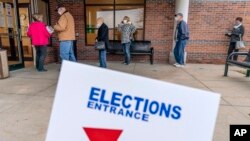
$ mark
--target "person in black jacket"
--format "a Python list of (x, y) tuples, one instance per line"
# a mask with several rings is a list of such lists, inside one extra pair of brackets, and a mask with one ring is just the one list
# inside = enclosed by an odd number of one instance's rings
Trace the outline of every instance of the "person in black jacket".
[[(238, 52), (240, 50), (236, 49), (236, 45), (237, 41), (243, 40), (242, 39), (244, 35), (245, 30), (243, 24), (242, 25), (243, 18), (239, 17), (237, 17), (235, 21), (235, 25), (233, 29), (231, 29), (233, 30), (229, 32), (225, 35), (231, 38), (230, 41), (230, 43), (228, 51), (228, 55), (229, 55), (234, 52)], [(234, 56), (233, 60), (235, 60), (235, 62), (238, 58), (238, 56)]]
[(103, 50), (99, 50), (99, 57), (100, 67), (105, 68), (107, 68), (106, 57), (106, 52), (107, 54), (106, 49), (108, 48), (109, 44), (109, 30), (108, 26), (104, 23), (104, 19), (101, 17), (97, 19), (98, 35), (96, 39), (96, 41), (101, 41), (105, 42), (105, 47), (107, 48)]
[(181, 13), (177, 13), (175, 17), (177, 22), (176, 32), (175, 37), (176, 45), (174, 49), (174, 56), (175, 54), (176, 63), (173, 65), (176, 67), (184, 67), (185, 63), (184, 59), (185, 57), (185, 50), (187, 42), (187, 41), (189, 38), (189, 29), (187, 24), (183, 19), (183, 14)]

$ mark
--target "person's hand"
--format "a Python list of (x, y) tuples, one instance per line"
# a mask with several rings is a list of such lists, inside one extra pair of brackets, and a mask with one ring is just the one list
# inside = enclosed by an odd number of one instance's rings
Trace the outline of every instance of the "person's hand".
[(225, 36), (230, 37), (231, 37), (232, 33), (231, 32), (227, 32), (226, 34), (225, 32)]
[(50, 26), (46, 26), (47, 31), (51, 34), (55, 33), (54, 32), (54, 29)]
[(97, 38), (95, 41), (96, 42), (98, 42)]

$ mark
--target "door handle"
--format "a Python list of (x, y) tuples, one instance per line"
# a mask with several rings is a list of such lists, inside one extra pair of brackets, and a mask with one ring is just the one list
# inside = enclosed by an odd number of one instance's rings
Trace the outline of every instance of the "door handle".
[(22, 30), (19, 28), (18, 30), (19, 40), (22, 41)]

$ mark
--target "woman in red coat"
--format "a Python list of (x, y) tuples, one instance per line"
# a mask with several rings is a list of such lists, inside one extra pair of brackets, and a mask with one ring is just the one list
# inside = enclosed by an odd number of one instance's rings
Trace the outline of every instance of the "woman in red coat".
[(47, 71), (44, 67), (44, 63), (47, 53), (47, 46), (49, 42), (49, 39), (51, 35), (47, 29), (46, 25), (47, 24), (43, 23), (43, 15), (39, 14), (34, 14), (33, 16), (34, 22), (30, 24), (27, 34), (31, 39), (32, 41), (32, 45), (35, 47), (36, 51), (36, 68), (39, 72), (43, 72)]

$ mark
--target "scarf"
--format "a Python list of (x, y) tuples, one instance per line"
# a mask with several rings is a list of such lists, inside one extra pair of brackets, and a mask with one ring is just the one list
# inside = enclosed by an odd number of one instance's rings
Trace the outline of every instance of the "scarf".
[(239, 28), (242, 24), (242, 23), (233, 27), (236, 29)]

